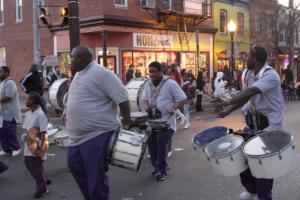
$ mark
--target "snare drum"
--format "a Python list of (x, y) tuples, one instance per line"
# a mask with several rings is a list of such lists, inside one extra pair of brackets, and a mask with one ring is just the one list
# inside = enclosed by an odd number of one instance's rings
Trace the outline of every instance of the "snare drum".
[(159, 119), (155, 119), (157, 120), (149, 120), (148, 122), (148, 126), (149, 124), (148, 132), (153, 133), (163, 133), (167, 131), (170, 127), (170, 126), (167, 121)]
[(296, 159), (296, 153), (295, 148), (292, 141), (292, 136), (288, 133), (281, 131), (274, 131), (270, 132), (264, 132), (254, 137), (247, 142), (242, 150), (247, 158), (249, 167), (253, 176), (257, 178), (271, 179), (279, 177), (284, 175), (288, 173), (293, 166)]
[(147, 136), (143, 134), (141, 134), (134, 132), (125, 130), (121, 130), (119, 133), (112, 136), (109, 150), (108, 159), (110, 164), (112, 165), (131, 170), (138, 171), (140, 168), (142, 160), (146, 147), (147, 140)]
[(52, 128), (47, 130), (48, 140), (49, 144), (55, 144), (54, 138), (55, 134), (59, 132), (59, 129), (57, 128)]
[(145, 123), (148, 119), (148, 114), (144, 112), (132, 112), (131, 114), (131, 118), (134, 124), (136, 124)]
[(61, 79), (54, 81), (52, 85), (50, 86), (49, 91), (49, 100), (52, 106), (57, 109), (62, 110), (63, 110), (64, 106), (64, 99), (66, 94), (68, 90), (68, 79), (66, 78), (62, 78), (64, 79)]
[(218, 174), (224, 176), (232, 176), (240, 174), (248, 168), (245, 157), (243, 153), (242, 148), (244, 140), (243, 137), (239, 136), (232, 135), (228, 135), (224, 137), (222, 137), (208, 144), (205, 148), (205, 152), (210, 163), (214, 171)]
[(217, 139), (225, 136), (229, 134), (229, 129), (223, 126), (217, 126), (209, 128), (202, 130), (202, 131), (193, 137), (195, 138), (192, 139), (192, 143), (195, 150), (200, 149), (203, 151), (204, 151), (205, 146), (211, 142)]
[(141, 111), (143, 110), (141, 106), (142, 105), (142, 101), (141, 98), (144, 87), (145, 84), (148, 79), (144, 78), (133, 78), (135, 79), (131, 79), (125, 86), (126, 90), (127, 89), (129, 97), (131, 111)]
[(65, 131), (63, 130), (59, 131), (56, 135), (55, 133), (54, 140), (57, 146), (66, 147), (69, 145), (69, 137)]

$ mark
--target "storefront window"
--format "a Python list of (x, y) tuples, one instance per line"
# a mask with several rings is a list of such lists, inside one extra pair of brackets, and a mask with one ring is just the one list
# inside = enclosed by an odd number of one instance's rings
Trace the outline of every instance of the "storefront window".
[(70, 64), (71, 64), (70, 53), (68, 52), (59, 52), (58, 55), (58, 64), (62, 73), (68, 75), (68, 77), (71, 77), (71, 73)]
[[(125, 76), (126, 72), (128, 69), (130, 64), (134, 65), (135, 71), (139, 69), (144, 77), (148, 75), (148, 67), (150, 63), (154, 61), (163, 62), (167, 62), (169, 65), (173, 63), (177, 63), (178, 60), (181, 60), (181, 68), (183, 69), (192, 70), (195, 75), (196, 71), (196, 53), (194, 52), (190, 52), (180, 53), (180, 58), (175, 57), (178, 53), (179, 52), (171, 51), (158, 52), (152, 51), (123, 51), (122, 54), (122, 80), (125, 81)], [(199, 62), (200, 68), (205, 68), (208, 73), (208, 77), (209, 75), (209, 52), (201, 52), (199, 58)]]
[[(116, 50), (107, 50), (107, 66), (104, 66), (109, 69), (114, 73), (117, 73), (117, 59), (118, 51)], [(97, 53), (98, 57), (97, 58), (97, 62), (101, 65), (103, 65), (103, 52), (102, 50), (98, 50)]]

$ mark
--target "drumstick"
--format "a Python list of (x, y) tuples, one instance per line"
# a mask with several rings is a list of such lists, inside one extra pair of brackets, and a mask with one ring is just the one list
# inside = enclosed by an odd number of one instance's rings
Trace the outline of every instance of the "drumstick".
[(197, 121), (209, 119), (219, 119), (219, 117), (217, 116), (213, 116), (203, 117), (199, 117), (199, 116), (195, 118)]

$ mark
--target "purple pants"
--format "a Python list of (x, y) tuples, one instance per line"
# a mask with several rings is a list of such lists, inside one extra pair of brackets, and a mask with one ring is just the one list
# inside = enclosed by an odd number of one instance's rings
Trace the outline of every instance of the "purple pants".
[(253, 193), (258, 195), (258, 199), (261, 200), (272, 200), (272, 193), (273, 183), (273, 179), (258, 179), (252, 176), (250, 169), (247, 169), (247, 170), (240, 174), (241, 181), (243, 186), (245, 187), (248, 192)]
[(12, 151), (18, 150), (20, 149), (20, 145), (17, 139), (16, 132), (16, 124), (15, 120), (11, 121), (3, 121), (3, 125), (1, 129), (0, 127), (0, 140), (3, 151), (10, 154), (12, 153)]
[(25, 156), (24, 158), (24, 162), (27, 169), (36, 182), (36, 191), (39, 192), (45, 192), (47, 188), (46, 185), (48, 179), (45, 174), (44, 165), (44, 159), (43, 161), (41, 157), (28, 156)]
[(174, 132), (172, 129), (168, 129), (166, 132), (162, 133), (151, 133), (148, 139), (148, 147), (151, 159), (152, 166), (154, 167), (155, 172), (164, 173), (166, 173), (166, 171), (168, 167), (167, 163), (166, 158), (169, 148), (171, 138)]
[(1, 173), (5, 171), (9, 168), (6, 164), (0, 161), (0, 173)]
[[(240, 174), (240, 177), (242, 185), (245, 187), (248, 192), (255, 194), (257, 194), (259, 200), (272, 200), (272, 191), (274, 179), (258, 179), (252, 176), (251, 172), (249, 168), (247, 170)], [(252, 131), (251, 130), (250, 128), (246, 127), (245, 127), (243, 131), (248, 132)]]
[(107, 155), (108, 148), (111, 136), (114, 132), (113, 130), (112, 132), (104, 133), (88, 141), (76, 146), (72, 146), (68, 147), (68, 165), (72, 174), (80, 189), (85, 199), (86, 200), (109, 200), (109, 191), (108, 178), (105, 172), (108, 170)]

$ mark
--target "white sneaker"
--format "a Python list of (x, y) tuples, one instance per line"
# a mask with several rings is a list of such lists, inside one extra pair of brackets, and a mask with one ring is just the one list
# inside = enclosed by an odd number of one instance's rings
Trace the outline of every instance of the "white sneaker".
[(247, 191), (242, 192), (239, 196), (239, 199), (242, 200), (250, 200), (255, 198), (256, 196), (256, 194), (250, 193)]
[(185, 117), (180, 117), (181, 121), (180, 124), (183, 125), (184, 124), (186, 120), (185, 121)]
[(20, 154), (21, 150), (22, 149), (17, 150), (12, 152), (12, 156), (16, 156)]
[(172, 154), (172, 151), (169, 151), (167, 155), (168, 158), (170, 158)]
[(187, 122), (184, 127), (184, 129), (186, 129), (190, 128), (190, 122)]
[(9, 155), (9, 154), (3, 151), (0, 151), (0, 156), (2, 156)]

